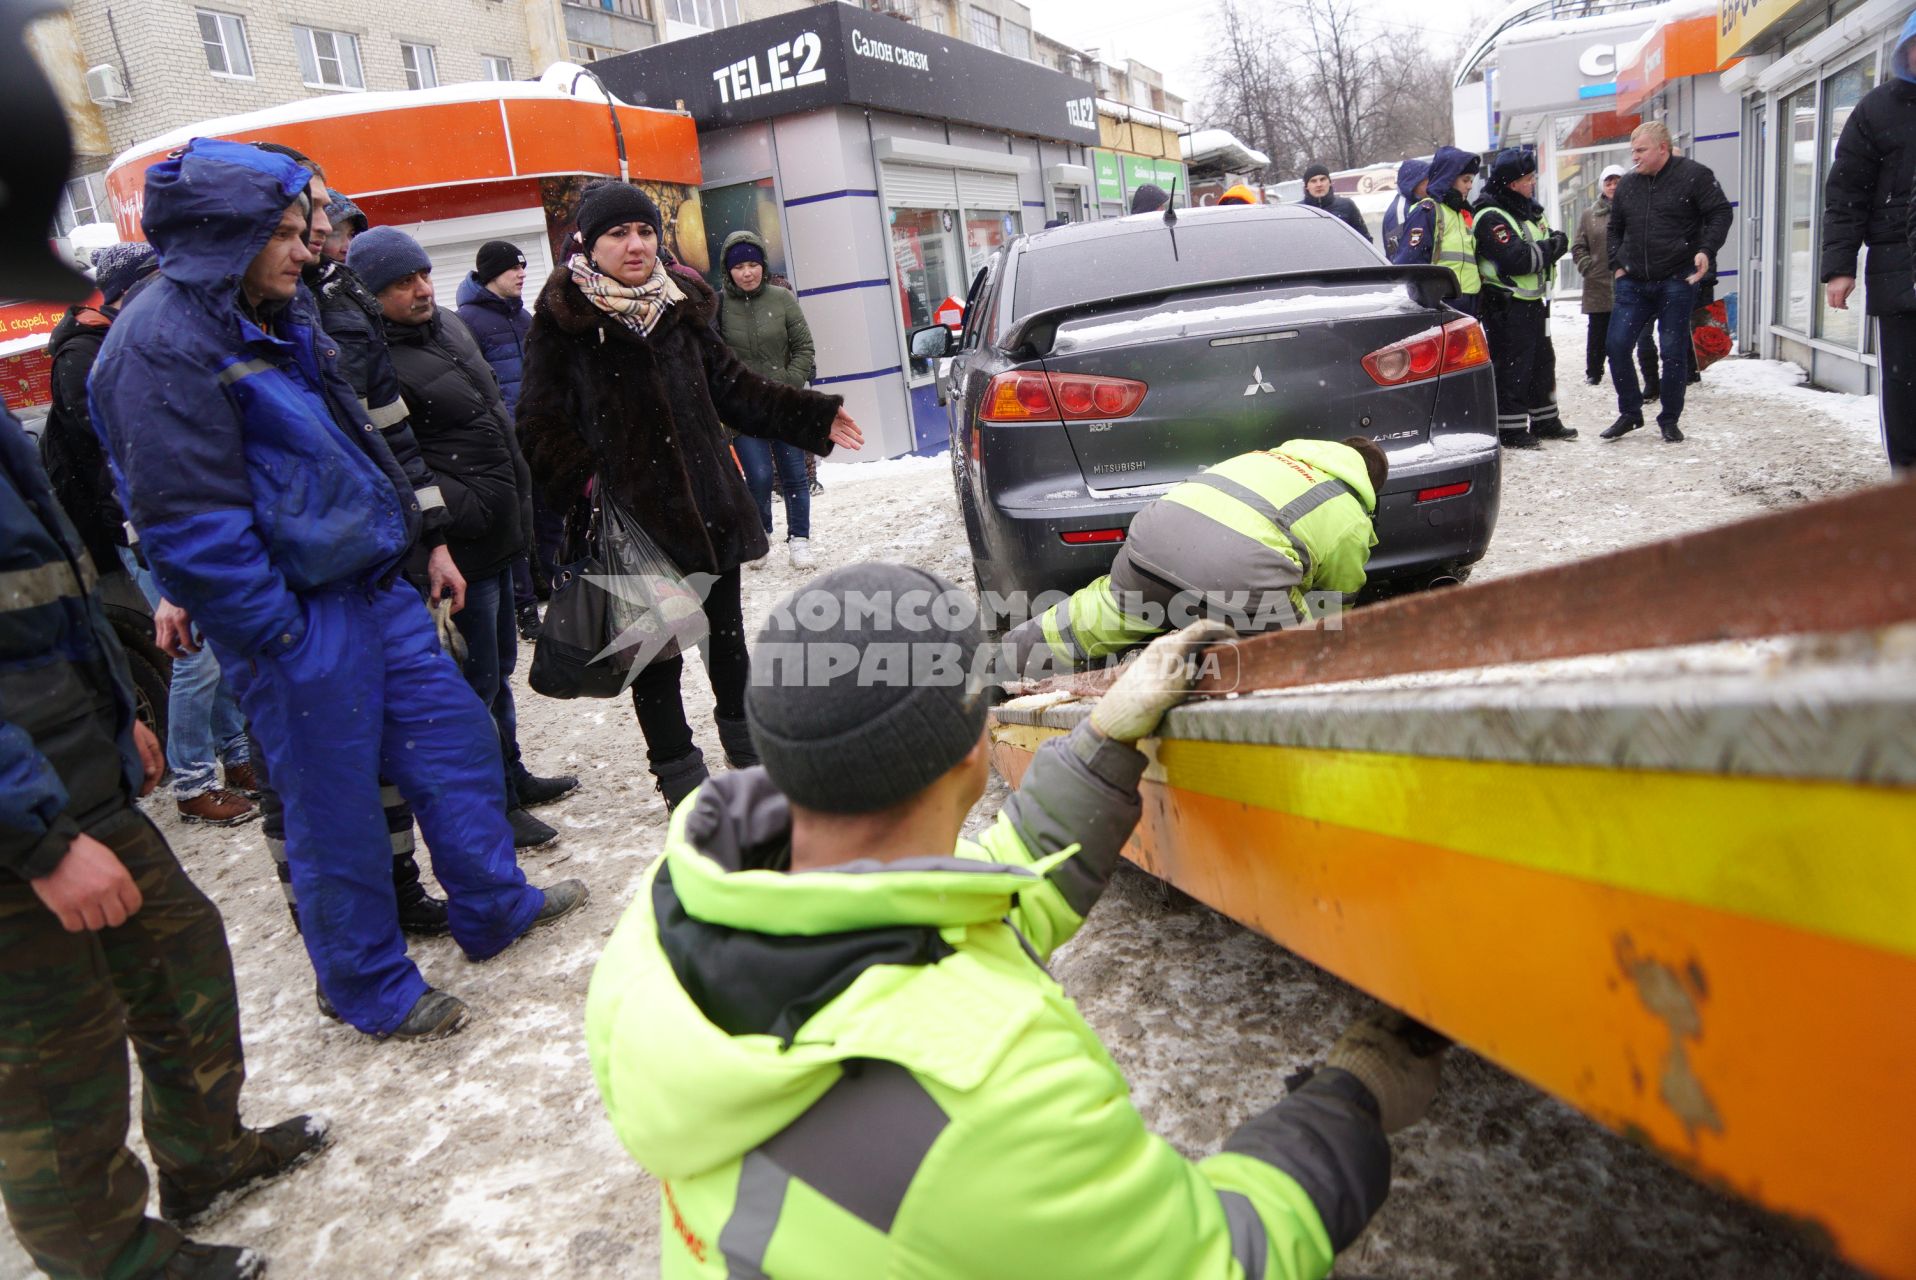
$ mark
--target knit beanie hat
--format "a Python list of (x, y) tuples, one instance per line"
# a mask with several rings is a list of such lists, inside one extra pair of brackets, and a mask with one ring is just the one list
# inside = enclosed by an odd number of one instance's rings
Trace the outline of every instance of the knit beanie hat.
[(354, 235), (362, 233), (368, 228), (369, 221), (363, 212), (346, 194), (328, 187), (328, 202), (325, 209), (328, 219), (335, 228), (351, 225)]
[(1330, 169), (1321, 163), (1313, 163), (1304, 170), (1303, 179), (1306, 183), (1313, 178), (1321, 176), (1326, 177), (1331, 176)]
[(594, 242), (610, 228), (625, 223), (635, 222), (648, 224), (663, 239), (662, 219), (657, 205), (642, 189), (627, 183), (607, 181), (586, 190), (578, 210), (577, 223), (583, 247), (589, 253)]
[(348, 251), (347, 264), (371, 292), (377, 294), (396, 281), (417, 271), (431, 272), (432, 261), (417, 241), (397, 228), (383, 226), (370, 229), (354, 239)]
[(953, 768), (979, 741), (989, 704), (970, 676), (984, 640), (975, 599), (934, 574), (904, 565), (867, 562), (821, 574), (775, 607), (756, 641), (746, 705), (752, 740), (772, 781), (792, 802), (829, 813), (873, 813), (906, 800)]
[(480, 285), (486, 285), (506, 272), (526, 265), (525, 255), (514, 243), (501, 240), (493, 240), (482, 245), (477, 254), (474, 274)]
[(141, 278), (157, 268), (157, 255), (151, 244), (142, 241), (106, 245), (94, 253), (92, 263), (95, 282), (106, 305), (115, 304)]
[(766, 262), (765, 252), (760, 245), (750, 240), (741, 240), (727, 248), (724, 253), (724, 267), (729, 270), (745, 262), (756, 262), (762, 265)]
[(1132, 214), (1155, 212), (1164, 208), (1169, 202), (1168, 193), (1156, 184), (1147, 182), (1142, 184), (1133, 192), (1130, 208)]

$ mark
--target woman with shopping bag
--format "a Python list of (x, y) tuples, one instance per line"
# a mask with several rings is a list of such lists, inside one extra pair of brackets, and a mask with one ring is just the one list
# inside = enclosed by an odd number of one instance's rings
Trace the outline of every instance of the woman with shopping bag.
[[(533, 479), (553, 509), (567, 511), (574, 537), (595, 523), (587, 482), (637, 524), (689, 584), (703, 592), (708, 635), (700, 644), (715, 696), (715, 722), (728, 762), (737, 769), (758, 763), (744, 719), (749, 668), (740, 594), (740, 565), (766, 555), (768, 547), (752, 497), (730, 455), (720, 423), (825, 456), (835, 446), (861, 448), (863, 436), (838, 397), (778, 384), (753, 374), (718, 340), (712, 328), (717, 298), (703, 281), (667, 269), (660, 260), (661, 216), (654, 201), (634, 185), (607, 181), (584, 194), (564, 263), (550, 278), (535, 309), (516, 424)], [(629, 683), (650, 767), (669, 806), (675, 805), (707, 776), (680, 698), (683, 658), (672, 647), (638, 672)]]

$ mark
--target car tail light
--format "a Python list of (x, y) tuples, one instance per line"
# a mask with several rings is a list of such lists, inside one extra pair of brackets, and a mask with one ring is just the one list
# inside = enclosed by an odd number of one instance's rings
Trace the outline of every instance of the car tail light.
[(1416, 494), (1415, 503), (1422, 503), (1450, 497), (1460, 496), (1469, 492), (1471, 488), (1471, 482), (1463, 481), (1419, 490)]
[(1087, 545), (1124, 542), (1127, 532), (1121, 528), (1069, 531), (1060, 533), (1062, 541), (1070, 545)]
[(1404, 385), (1489, 363), (1490, 357), (1487, 341), (1480, 324), (1473, 318), (1463, 317), (1379, 349), (1364, 357), (1362, 363), (1374, 381), (1383, 386)]
[(1003, 422), (1107, 420), (1126, 417), (1136, 411), (1149, 387), (1137, 380), (1082, 374), (1052, 374), (1040, 371), (1012, 371), (995, 376), (986, 390), (979, 416), (984, 421)]

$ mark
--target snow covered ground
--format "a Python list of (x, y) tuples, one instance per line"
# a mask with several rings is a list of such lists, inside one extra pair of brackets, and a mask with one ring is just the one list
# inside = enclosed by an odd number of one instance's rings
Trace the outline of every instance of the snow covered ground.
[[(336, 1119), (337, 1147), (283, 1184), (262, 1191), (201, 1235), (262, 1248), (278, 1276), (311, 1278), (642, 1277), (657, 1274), (657, 1190), (610, 1136), (590, 1076), (580, 1027), (586, 986), (603, 943), (661, 844), (665, 821), (629, 707), (617, 702), (551, 703), (523, 689), (519, 701), (521, 742), (535, 771), (579, 773), (581, 792), (541, 813), (564, 832), (561, 843), (524, 859), (535, 883), (579, 875), (594, 893), (579, 919), (535, 935), (483, 966), (468, 963), (448, 940), (413, 945), (426, 977), (469, 1000), (476, 1018), (464, 1034), (423, 1047), (374, 1043), (314, 1012), (312, 974), (288, 920), (257, 825), (221, 832), (180, 826), (165, 803), (151, 809), (194, 877), (224, 911), (238, 975), (250, 1072), (244, 1108), (255, 1123), (316, 1109)], [(1397, 1180), (1389, 1204), (1337, 1268), (1342, 1277), (1603, 1277), (1810, 1278), (1849, 1274), (1760, 1215), (1697, 1184), (1471, 1054), (1454, 1053), (1432, 1119), (1397, 1140)], [(1492, 577), (1589, 555), (1885, 480), (1872, 401), (1799, 389), (1787, 366), (1724, 362), (1691, 391), (1684, 446), (1663, 446), (1653, 427), (1610, 444), (1594, 437), (1616, 414), (1611, 394), (1581, 383), (1582, 319), (1572, 313), (1557, 320), (1564, 417), (1584, 438), (1507, 458), (1500, 529), (1478, 575)], [(1280, 1095), (1283, 1076), (1316, 1058), (1361, 1006), (1355, 992), (1307, 963), (1135, 872), (1124, 873), (1053, 967), (1127, 1072), (1146, 1121), (1190, 1155), (1213, 1152), (1236, 1124)], [(943, 458), (822, 468), (826, 493), (813, 504), (816, 544), (823, 567), (869, 558), (903, 559), (963, 580), (967, 557)], [(800, 581), (777, 551), (765, 570), (747, 575), (749, 617)], [(701, 675), (688, 675), (686, 700), (708, 759), (720, 759)], [(33, 1274), (11, 1237), (0, 1238), (0, 1278)], [(995, 784), (978, 820), (1003, 799)]]

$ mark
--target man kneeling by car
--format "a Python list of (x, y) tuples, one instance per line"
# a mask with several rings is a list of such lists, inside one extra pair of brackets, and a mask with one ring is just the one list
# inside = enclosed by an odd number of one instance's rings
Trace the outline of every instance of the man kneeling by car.
[(1221, 1153), (1195, 1163), (1146, 1129), (1120, 1072), (1042, 963), (1076, 931), (1104, 889), (1141, 811), (1142, 739), (1189, 692), (1194, 651), (1231, 633), (1208, 619), (1160, 640), (1112, 684), (1086, 723), (1037, 751), (1020, 789), (974, 843), (959, 835), (989, 776), (986, 699), (967, 685), (985, 644), (970, 600), (934, 575), (901, 565), (861, 564), (829, 572), (777, 607), (758, 638), (747, 712), (763, 766), (712, 777), (676, 811), (668, 841), (598, 963), (585, 1010), (589, 1057), (616, 1133), (661, 1183), (665, 1276), (854, 1277), (1322, 1277), (1385, 1199), (1391, 1174), (1387, 1133), (1421, 1118), (1437, 1087), (1442, 1041), (1396, 1015), (1369, 1015), (1346, 1032), (1307, 1083), (1237, 1129)]
[(1312, 615), (1307, 598), (1312, 592), (1356, 593), (1365, 583), (1379, 492), (1388, 474), (1387, 456), (1370, 439), (1354, 436), (1340, 442), (1300, 439), (1233, 457), (1172, 488), (1135, 515), (1110, 572), (1007, 633), (1008, 658), (1014, 670), (1035, 676), (1050, 666), (1078, 667), (1131, 648), (1198, 616), (1222, 619), (1243, 634), (1308, 622)]

